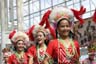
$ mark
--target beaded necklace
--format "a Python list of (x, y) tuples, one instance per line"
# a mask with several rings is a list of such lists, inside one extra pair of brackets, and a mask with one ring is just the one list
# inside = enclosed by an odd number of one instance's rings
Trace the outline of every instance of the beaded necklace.
[(20, 64), (24, 63), (24, 52), (23, 50), (20, 54), (17, 52), (15, 52), (15, 53), (17, 60)]
[(37, 59), (40, 64), (44, 59), (45, 57), (46, 48), (47, 48), (45, 44), (44, 44), (43, 48), (39, 48), (41, 47), (38, 45), (37, 46)]
[(72, 53), (70, 53), (68, 49), (70, 47), (67, 48), (65, 45), (66, 42), (62, 39), (57, 39), (59, 40), (61, 44), (63, 44), (65, 50), (66, 56), (66, 57), (69, 61), (75, 54), (75, 48), (74, 43), (72, 39), (69, 40), (70, 42), (71, 47), (72, 45)]

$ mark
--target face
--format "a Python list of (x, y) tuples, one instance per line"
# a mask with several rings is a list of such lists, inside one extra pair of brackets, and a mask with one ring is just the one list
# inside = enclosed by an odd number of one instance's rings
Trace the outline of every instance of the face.
[(62, 20), (58, 26), (57, 29), (58, 32), (61, 37), (68, 36), (71, 29), (69, 22), (66, 20)]
[(38, 32), (36, 38), (36, 39), (38, 43), (39, 44), (40, 44), (44, 43), (45, 39), (45, 36), (43, 32)]
[(18, 51), (23, 51), (24, 50), (24, 46), (25, 46), (23, 41), (18, 41), (16, 45)]

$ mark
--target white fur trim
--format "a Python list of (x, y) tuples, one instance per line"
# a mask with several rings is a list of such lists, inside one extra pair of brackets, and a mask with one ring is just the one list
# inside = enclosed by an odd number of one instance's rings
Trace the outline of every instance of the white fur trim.
[(44, 27), (39, 25), (36, 25), (33, 30), (32, 33), (34, 37), (36, 36), (37, 32), (41, 31), (45, 33), (46, 36), (46, 31)]
[(12, 39), (12, 41), (17, 42), (15, 41), (19, 40), (20, 37), (25, 39), (23, 40), (25, 41), (29, 41), (29, 39), (28, 35), (24, 32), (19, 31), (15, 33)]
[(54, 23), (52, 22), (58, 22), (58, 20), (60, 20), (62, 18), (66, 18), (70, 20), (71, 21), (73, 21), (74, 17), (73, 13), (70, 9), (63, 7), (57, 7), (53, 9), (49, 17), (50, 18), (50, 22)]

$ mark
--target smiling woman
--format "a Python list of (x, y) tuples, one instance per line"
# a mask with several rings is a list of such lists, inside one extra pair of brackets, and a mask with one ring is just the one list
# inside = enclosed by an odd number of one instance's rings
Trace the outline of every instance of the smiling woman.
[(39, 25), (36, 25), (34, 28), (34, 30), (32, 32), (33, 35), (35, 40), (34, 42), (36, 45), (31, 46), (28, 50), (28, 54), (30, 54), (30, 64), (44, 64), (42, 63), (45, 57), (46, 50), (47, 46), (46, 37), (46, 30), (44, 29), (45, 28)]
[(72, 11), (70, 9), (62, 7), (56, 7), (58, 8), (54, 8), (51, 13), (50, 16), (50, 20), (51, 18), (50, 22), (53, 22), (53, 25), (55, 22), (56, 26), (57, 35), (56, 33), (57, 36), (57, 39), (52, 40), (50, 41), (46, 51), (46, 57), (44, 61), (44, 64), (50, 64), (48, 62), (50, 58), (51, 60), (51, 57), (54, 61), (54, 63), (52, 64), (79, 64), (79, 60), (80, 54), (79, 45), (77, 41), (73, 39), (71, 39), (73, 38), (69, 36), (70, 34), (71, 28), (72, 28), (71, 24), (73, 20), (74, 17)]
[(13, 42), (14, 40), (14, 45), (15, 49), (14, 54), (13, 54), (9, 57), (8, 64), (28, 64), (29, 63), (28, 60), (28, 56), (25, 51), (25, 46), (26, 48), (25, 42), (26, 44), (29, 40), (29, 39), (26, 33), (22, 32), (16, 32), (12, 39)]

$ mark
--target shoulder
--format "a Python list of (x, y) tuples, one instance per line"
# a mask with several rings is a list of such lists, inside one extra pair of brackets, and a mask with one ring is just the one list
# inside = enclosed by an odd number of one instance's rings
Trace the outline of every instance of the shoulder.
[(51, 46), (51, 48), (59, 46), (58, 45), (58, 40), (56, 39), (52, 39), (54, 40), (50, 40), (48, 45), (49, 49)]
[(17, 56), (15, 54), (11, 54), (13, 55), (9, 56), (9, 59), (13, 59)]
[(79, 42), (76, 40), (72, 40), (74, 41), (74, 45), (77, 47), (79, 47)]
[(57, 39), (53, 39), (52, 41), (51, 39), (49, 43), (57, 43), (59, 41)]
[(35, 50), (36, 48), (36, 46), (34, 45), (32, 46), (27, 50)]

